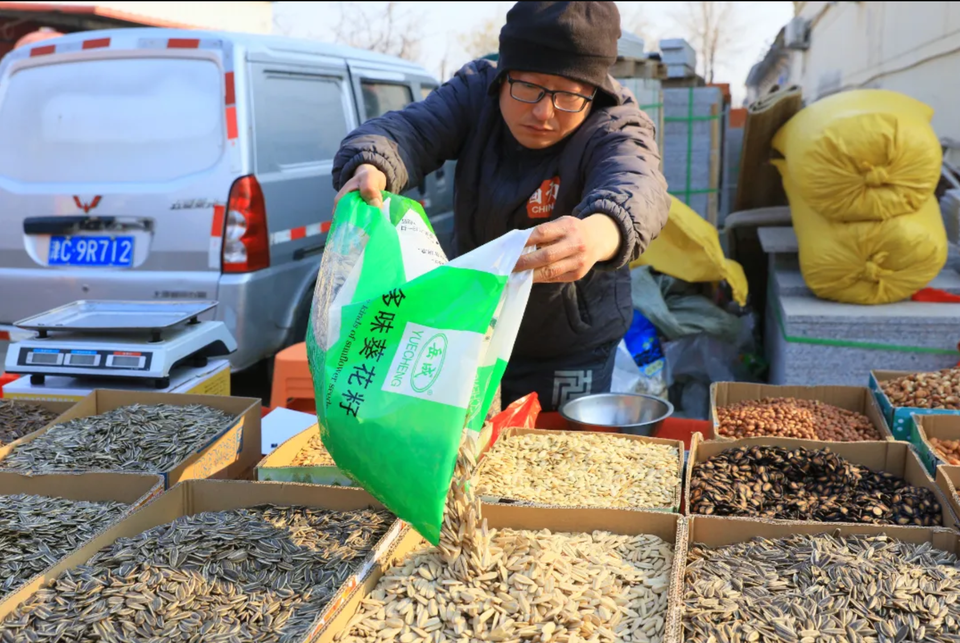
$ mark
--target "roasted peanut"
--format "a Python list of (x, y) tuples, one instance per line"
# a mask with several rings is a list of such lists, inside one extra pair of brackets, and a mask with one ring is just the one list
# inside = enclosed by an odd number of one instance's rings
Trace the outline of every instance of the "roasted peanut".
[(744, 401), (731, 405), (717, 408), (718, 434), (732, 439), (769, 436), (831, 441), (857, 441), (882, 439), (879, 432), (865, 415), (818, 401), (789, 398), (766, 398), (759, 400)]
[(951, 465), (960, 465), (960, 440), (942, 440), (935, 438), (930, 438), (929, 441), (934, 448), (938, 456), (947, 463)]

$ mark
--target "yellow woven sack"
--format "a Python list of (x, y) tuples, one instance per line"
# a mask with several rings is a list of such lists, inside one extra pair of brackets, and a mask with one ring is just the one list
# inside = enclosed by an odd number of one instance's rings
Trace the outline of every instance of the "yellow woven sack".
[(641, 265), (648, 265), (660, 272), (691, 283), (697, 283), (727, 281), (738, 304), (745, 305), (748, 292), (748, 284), (742, 267), (735, 261), (725, 258), (716, 228), (675, 197), (671, 197), (671, 207), (667, 223), (659, 235), (639, 258), (630, 264), (631, 268)]
[(800, 266), (806, 284), (818, 297), (839, 302), (857, 304), (882, 304), (905, 300), (924, 287), (941, 271), (947, 260), (947, 238), (937, 200), (931, 196), (917, 212), (878, 222), (837, 223), (820, 215), (800, 196), (799, 191), (784, 173), (784, 187), (789, 200), (794, 228), (798, 238)]
[(828, 219), (841, 222), (862, 221), (881, 221), (917, 211), (932, 196), (940, 177), (943, 150), (930, 123), (934, 111), (923, 103), (900, 93), (884, 90), (855, 90), (836, 94), (815, 102), (801, 110), (778, 131), (773, 140), (773, 147), (785, 157), (793, 183), (809, 206)]

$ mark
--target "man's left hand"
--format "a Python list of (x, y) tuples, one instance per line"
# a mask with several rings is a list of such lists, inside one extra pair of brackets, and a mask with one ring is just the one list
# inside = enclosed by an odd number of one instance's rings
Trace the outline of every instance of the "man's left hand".
[(541, 224), (533, 229), (526, 246), (538, 246), (537, 250), (521, 256), (514, 271), (534, 270), (534, 283), (552, 283), (573, 282), (584, 277), (596, 263), (613, 259), (620, 247), (620, 229), (612, 218), (604, 214), (594, 214), (583, 219), (567, 216)]

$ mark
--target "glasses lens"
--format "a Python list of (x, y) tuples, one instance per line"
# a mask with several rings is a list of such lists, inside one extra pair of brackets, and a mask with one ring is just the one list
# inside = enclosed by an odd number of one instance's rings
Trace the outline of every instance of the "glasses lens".
[(575, 94), (563, 92), (559, 92), (554, 95), (554, 105), (559, 109), (564, 111), (579, 112), (585, 104), (586, 100), (582, 97)]
[(511, 86), (511, 94), (514, 99), (524, 102), (535, 103), (539, 101), (543, 96), (543, 91), (537, 86), (521, 82), (513, 82)]

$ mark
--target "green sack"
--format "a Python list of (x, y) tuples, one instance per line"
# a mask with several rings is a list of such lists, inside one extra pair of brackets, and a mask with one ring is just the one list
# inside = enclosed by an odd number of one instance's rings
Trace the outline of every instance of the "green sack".
[(368, 206), (355, 191), (340, 200), (324, 250), (306, 339), (322, 442), (340, 469), (433, 544), (438, 543), (445, 503), (463, 429), (480, 430), (509, 359), (532, 284), (533, 272), (512, 273), (531, 231), (511, 232), (449, 263), (419, 203), (385, 192), (383, 208)]

